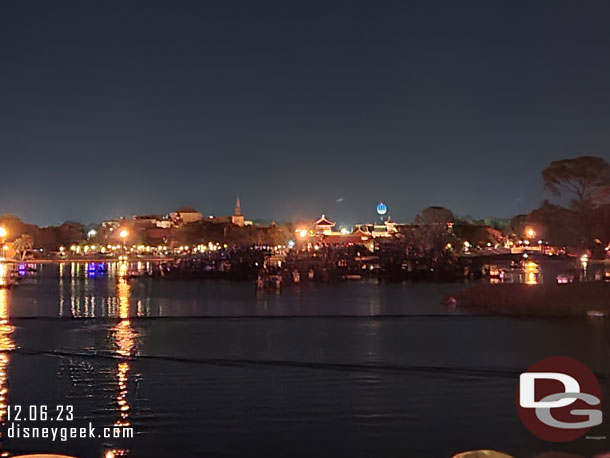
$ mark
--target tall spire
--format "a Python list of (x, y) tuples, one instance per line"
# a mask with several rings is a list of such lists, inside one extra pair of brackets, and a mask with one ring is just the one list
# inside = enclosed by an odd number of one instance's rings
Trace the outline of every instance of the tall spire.
[(231, 217), (231, 222), (236, 225), (242, 228), (245, 224), (245, 219), (243, 215), (242, 214), (239, 196), (237, 196), (235, 208), (234, 213)]
[(234, 214), (235, 216), (239, 216), (242, 215), (241, 210), (240, 200), (239, 196), (237, 196), (235, 210), (234, 209)]

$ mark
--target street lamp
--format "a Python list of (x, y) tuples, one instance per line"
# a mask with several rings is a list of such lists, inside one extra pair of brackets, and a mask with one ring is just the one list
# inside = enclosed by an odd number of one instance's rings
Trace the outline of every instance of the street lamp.
[(534, 229), (530, 226), (528, 226), (525, 231), (526, 236), (530, 239), (532, 239), (535, 237), (536, 233)]
[(127, 229), (122, 229), (119, 234), (120, 239), (121, 238), (123, 245), (123, 250), (125, 253), (126, 249), (125, 241), (129, 234), (129, 233)]

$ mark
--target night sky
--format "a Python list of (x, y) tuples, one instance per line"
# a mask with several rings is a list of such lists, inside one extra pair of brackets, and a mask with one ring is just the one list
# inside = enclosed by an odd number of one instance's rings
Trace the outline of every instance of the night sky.
[(342, 1), (164, 1), (16, 1), (0, 2), (0, 212), (10, 212), (36, 224), (53, 224), (69, 219), (87, 223), (121, 215), (164, 212), (189, 204), (206, 214), (229, 215), (239, 193), (246, 218), (284, 220), (316, 217), (321, 211), (345, 225), (374, 219), (376, 202), (385, 201), (394, 220), (409, 220), (428, 205), (444, 205), (459, 215), (507, 217), (533, 209), (545, 198), (540, 171), (552, 160), (591, 154), (610, 159), (610, 2), (544, 1)]

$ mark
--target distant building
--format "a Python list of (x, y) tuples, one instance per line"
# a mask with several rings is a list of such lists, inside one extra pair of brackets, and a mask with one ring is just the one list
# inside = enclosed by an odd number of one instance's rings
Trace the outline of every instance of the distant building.
[(397, 223), (389, 218), (381, 224), (362, 224), (357, 226), (357, 229), (354, 233), (358, 232), (371, 238), (386, 237), (391, 237), (397, 235), (398, 233)]
[(184, 206), (173, 212), (169, 213), (169, 218), (173, 223), (177, 225), (181, 225), (199, 221), (203, 220), (203, 215), (199, 212), (197, 212), (193, 207)]
[(173, 226), (173, 224), (171, 220), (167, 219), (161, 219), (155, 222), (157, 223), (155, 224), (157, 228), (168, 229), (172, 228)]
[(326, 218), (325, 214), (322, 214), (320, 218), (313, 223), (313, 228), (316, 234), (331, 234), (334, 227), (336, 223), (331, 221)]
[(158, 222), (163, 219), (161, 215), (137, 215), (133, 217), (134, 223), (137, 227), (146, 228), (152, 227), (156, 227)]
[(145, 233), (146, 237), (150, 243), (166, 243), (174, 238), (174, 233), (172, 229), (165, 228), (161, 228), (155, 227), (157, 228), (153, 228), (147, 229)]
[(340, 246), (359, 245), (365, 245), (372, 249), (375, 238), (383, 237), (390, 238), (400, 237), (398, 224), (389, 217), (381, 224), (363, 224), (355, 226), (351, 232), (344, 228), (340, 231), (333, 231), (336, 223), (328, 219), (324, 213), (320, 218), (309, 225), (298, 225), (296, 231), (296, 239), (299, 247), (309, 247), (315, 244)]
[(238, 196), (236, 200), (236, 205), (234, 210), (234, 214), (231, 217), (231, 223), (240, 227), (243, 227), (245, 224), (245, 219), (241, 211), (240, 201), (239, 196)]
[(111, 231), (112, 231), (118, 228), (124, 223), (124, 218), (119, 218), (121, 219), (116, 219), (106, 220), (101, 222), (101, 227), (106, 230)]

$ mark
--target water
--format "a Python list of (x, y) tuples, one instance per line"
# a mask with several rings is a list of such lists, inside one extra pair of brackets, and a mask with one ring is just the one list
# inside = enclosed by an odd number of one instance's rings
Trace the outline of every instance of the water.
[[(90, 277), (85, 265), (44, 265), (38, 278), (27, 279), (10, 291), (0, 290), (0, 348), (0, 388), (5, 389), (1, 403), (15, 405), (74, 405), (75, 419), (67, 426), (91, 424), (100, 428), (118, 423), (133, 426), (136, 438), (127, 440), (103, 439), (57, 441), (9, 438), (5, 427), (2, 448), (11, 454), (48, 451), (100, 458), (110, 450), (117, 456), (144, 457), (202, 456), (371, 457), (449, 457), (460, 449), (495, 448), (520, 457), (532, 457), (546, 450), (561, 450), (588, 456), (610, 450), (608, 442), (580, 439), (568, 444), (549, 444), (535, 438), (521, 424), (515, 412), (515, 392), (518, 375), (536, 360), (556, 354), (576, 357), (601, 376), (605, 396), (608, 392), (610, 345), (603, 320), (552, 320), (473, 316), (457, 311), (449, 312), (439, 300), (464, 284), (378, 285), (374, 283), (305, 286), (278, 293), (256, 294), (252, 284), (141, 279), (117, 280), (112, 269), (104, 276)], [(610, 436), (605, 424), (589, 434)]]

